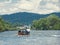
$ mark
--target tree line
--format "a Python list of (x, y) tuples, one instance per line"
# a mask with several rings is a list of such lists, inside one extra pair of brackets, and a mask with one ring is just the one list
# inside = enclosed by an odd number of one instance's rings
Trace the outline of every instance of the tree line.
[(32, 24), (31, 28), (37, 30), (60, 30), (60, 17), (56, 16), (58, 15), (53, 14), (45, 18), (41, 18), (38, 20), (34, 20)]
[(0, 32), (5, 31), (12, 30), (16, 29), (11, 25), (13, 24), (8, 23), (10, 22), (4, 21), (0, 16)]

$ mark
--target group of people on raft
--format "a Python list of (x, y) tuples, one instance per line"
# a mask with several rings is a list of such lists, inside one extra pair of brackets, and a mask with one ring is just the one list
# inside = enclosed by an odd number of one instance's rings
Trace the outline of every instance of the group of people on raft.
[(30, 29), (23, 29), (25, 30), (20, 30), (18, 31), (18, 35), (29, 35), (30, 33)]

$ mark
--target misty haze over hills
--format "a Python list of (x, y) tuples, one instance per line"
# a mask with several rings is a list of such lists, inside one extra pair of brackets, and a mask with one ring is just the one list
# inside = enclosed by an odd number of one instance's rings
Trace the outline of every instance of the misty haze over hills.
[[(6, 21), (12, 23), (16, 23), (27, 24), (31, 24), (33, 20), (37, 20), (41, 18), (44, 18), (50, 15), (50, 14), (41, 14), (31, 13), (23, 12), (19, 12), (17, 13), (11, 14), (7, 15), (9, 14), (3, 15), (2, 14), (2, 18)], [(56, 12), (58, 13), (51, 13), (51, 14), (55, 14), (60, 17), (60, 12)]]

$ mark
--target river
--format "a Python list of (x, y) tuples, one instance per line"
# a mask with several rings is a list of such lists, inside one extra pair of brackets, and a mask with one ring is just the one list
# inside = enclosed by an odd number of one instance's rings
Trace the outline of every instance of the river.
[(0, 45), (60, 45), (60, 31), (59, 30), (55, 31), (57, 30), (52, 30), (48, 31), (50, 30), (46, 31), (47, 30), (44, 31), (40, 30), (42, 31), (31, 30), (30, 35), (26, 36), (27, 35), (23, 36), (19, 36), (19, 38), (17, 34), (19, 32), (17, 31), (10, 31), (0, 32)]

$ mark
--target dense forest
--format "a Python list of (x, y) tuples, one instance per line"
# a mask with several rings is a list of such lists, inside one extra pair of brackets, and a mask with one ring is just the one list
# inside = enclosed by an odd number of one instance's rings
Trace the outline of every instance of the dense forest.
[(11, 23), (4, 21), (0, 16), (0, 32), (5, 31), (12, 30), (16, 29), (11, 25), (13, 24), (9, 24)]
[(60, 18), (56, 15), (53, 14), (45, 18), (42, 18), (38, 20), (33, 21), (31, 28), (37, 30), (60, 30)]
[[(32, 24), (31, 25), (31, 29), (38, 30), (60, 30), (60, 17), (54, 14), (52, 14), (46, 17), (42, 18), (41, 18), (37, 20), (33, 20)], [(18, 27), (22, 25), (23, 25), (25, 24), (17, 23), (19, 22), (15, 23), (12, 23), (3, 19), (4, 18), (0, 17), (0, 32), (4, 31), (17, 30), (16, 26), (17, 27)], [(29, 21), (30, 21), (30, 20), (29, 19)]]
[(47, 14), (39, 14), (33, 13), (23, 12), (20, 12), (11, 14), (2, 15), (2, 17), (4, 20), (9, 22), (15, 25), (15, 24), (20, 23), (17, 25), (22, 24), (26, 24), (27, 25), (32, 24), (32, 21), (37, 20), (41, 18), (44, 18), (52, 14), (55, 14), (60, 17), (60, 12), (53, 13)]

